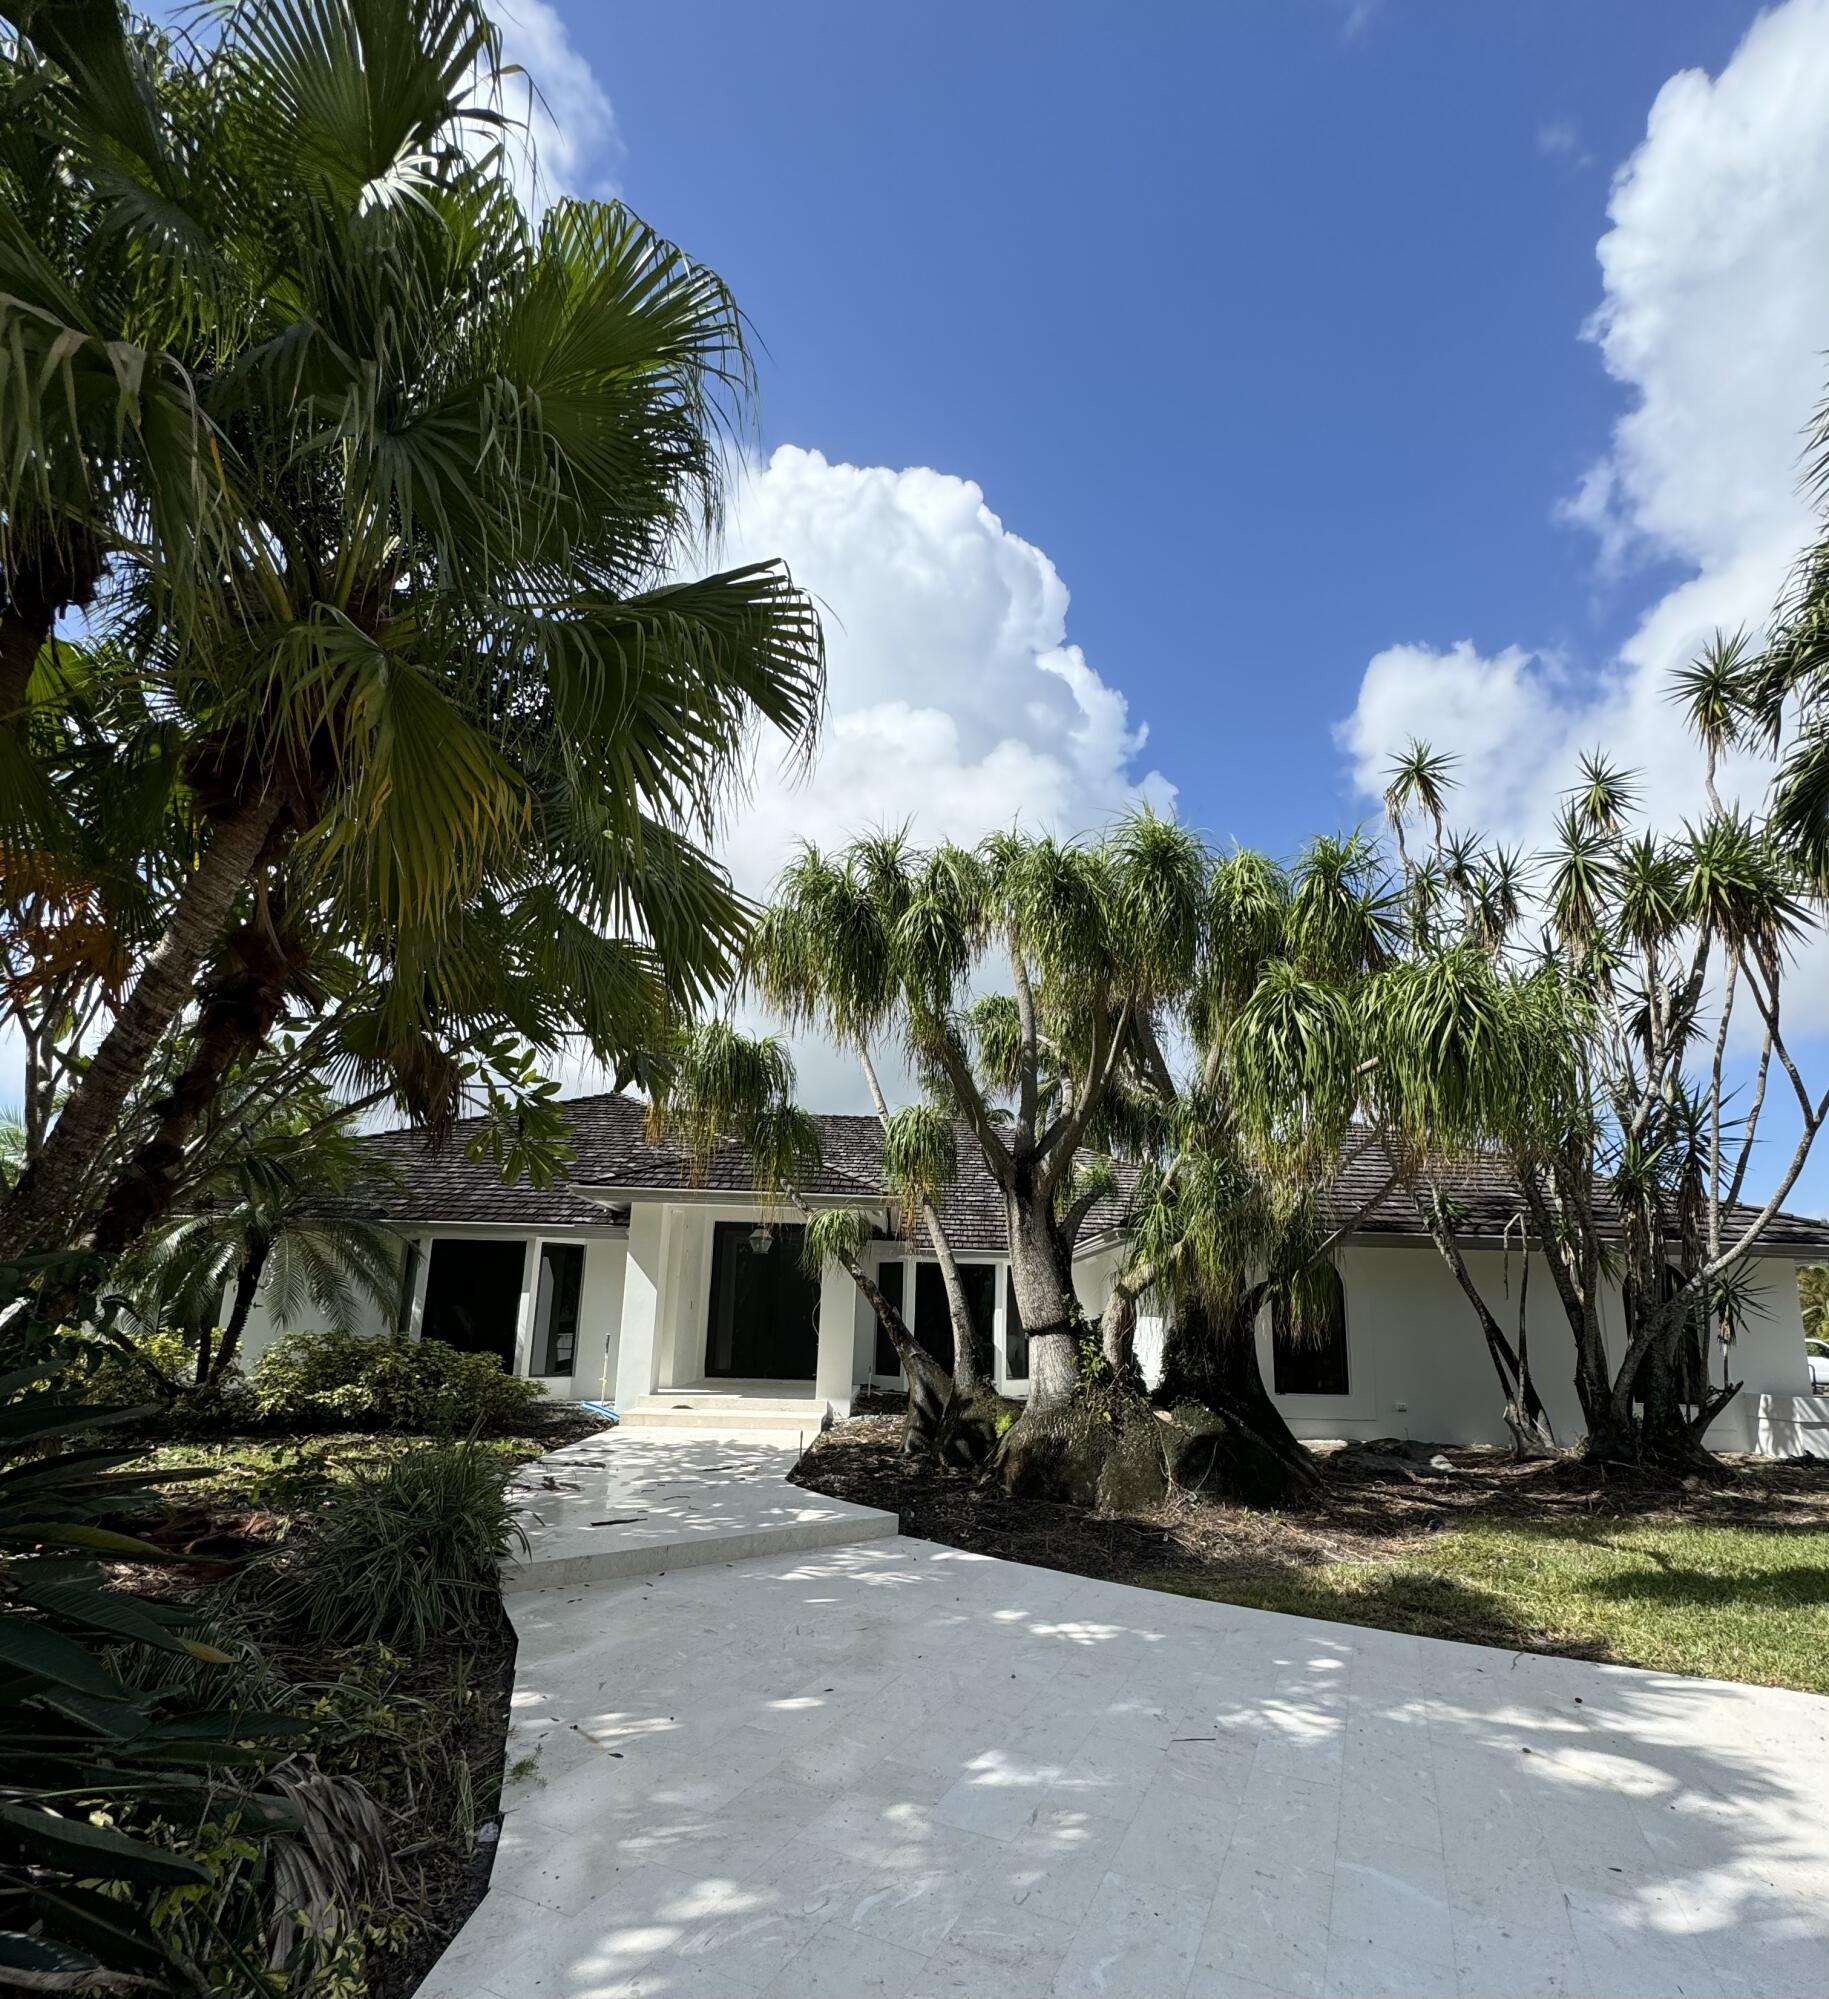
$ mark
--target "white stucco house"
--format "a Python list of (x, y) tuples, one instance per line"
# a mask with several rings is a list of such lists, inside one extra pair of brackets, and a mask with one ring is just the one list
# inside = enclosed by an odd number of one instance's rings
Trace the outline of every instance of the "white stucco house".
[[(852, 1279), (835, 1264), (815, 1278), (801, 1270), (797, 1225), (757, 1206), (746, 1155), (725, 1147), (694, 1169), (683, 1151), (647, 1142), (642, 1103), (609, 1093), (569, 1103), (574, 1158), (568, 1178), (543, 1189), (503, 1185), (493, 1165), (464, 1157), (465, 1128), (435, 1153), (414, 1132), (379, 1133), (364, 1142), (390, 1173), (373, 1206), (403, 1237), (398, 1323), (413, 1335), (490, 1351), (561, 1398), (609, 1400), (635, 1426), (689, 1425), (710, 1406), (746, 1427), (807, 1430), (848, 1411), (862, 1386), (898, 1387), (896, 1357)], [(1258, 1329), (1262, 1376), (1297, 1434), (1317, 1439), (1398, 1436), (1443, 1443), (1506, 1442), (1495, 1378), (1467, 1302), (1400, 1195), (1376, 1205), (1338, 1252), (1338, 1306), (1321, 1342), (1288, 1340), (1266, 1310)], [(1786, 1215), (1766, 1236), (1755, 1266), (1762, 1311), (1743, 1329), (1731, 1363), (1744, 1388), (1710, 1433), (1717, 1448), (1829, 1455), (1829, 1398), (1811, 1395), (1795, 1269), (1829, 1258), (1829, 1223)], [(804, 1201), (873, 1210), (883, 1231), (869, 1253), (878, 1278), (926, 1345), (950, 1361), (951, 1328), (937, 1266), (921, 1233), (909, 1238), (882, 1179), (880, 1126), (871, 1117), (823, 1116), (824, 1167)], [(988, 1325), (997, 1387), (1015, 1398), (1027, 1393), (1026, 1346), (1008, 1285), (1001, 1197), (968, 1141), (942, 1215), (982, 1327)], [(1504, 1221), (1517, 1204), (1497, 1166), (1476, 1161), (1452, 1188), (1471, 1272), (1500, 1323), (1515, 1331), (1522, 1258), (1503, 1244)], [(1571, 1338), (1546, 1268), (1534, 1257), (1528, 1296), (1532, 1372), (1560, 1437), (1579, 1435)], [(1090, 1217), (1076, 1255), (1075, 1287), (1090, 1316), (1102, 1309), (1119, 1252), (1115, 1201)], [(1353, 1213), (1383, 1176), (1369, 1160), (1348, 1167), (1337, 1197)], [(1137, 1339), (1147, 1368), (1160, 1358), (1163, 1323), (1145, 1315)], [(258, 1307), (245, 1342), (249, 1361), (275, 1330)], [(1610, 1342), (1624, 1337), (1617, 1294), (1602, 1315)]]

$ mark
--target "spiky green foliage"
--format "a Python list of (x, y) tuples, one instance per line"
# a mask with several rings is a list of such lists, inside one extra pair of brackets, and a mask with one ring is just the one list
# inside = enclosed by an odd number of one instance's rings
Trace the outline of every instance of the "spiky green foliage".
[(1684, 923), (1717, 936), (1729, 951), (1746, 950), (1768, 959), (1794, 947), (1806, 933), (1810, 921), (1795, 874), (1761, 828), (1741, 812), (1722, 812), (1690, 832), (1683, 860), (1688, 870), (1681, 891), (1681, 915)]
[(1394, 760), (1388, 771), (1384, 802), (1394, 828), (1401, 829), (1404, 819), (1418, 811), (1430, 821), (1436, 843), (1440, 843), (1447, 806), (1447, 795), (1458, 784), (1452, 773), (1457, 760), (1413, 736), (1402, 755)]
[(939, 1106), (919, 1104), (904, 1107), (892, 1114), (884, 1135), (883, 1164), (886, 1183), (894, 1190), (906, 1222), (911, 1228), (924, 1205), (937, 1205), (958, 1174), (957, 1135), (953, 1118)]
[(1024, 1045), (1022, 1018), (1016, 999), (1009, 994), (995, 993), (981, 996), (965, 1010), (964, 1021), (970, 1035), (976, 1073), (986, 1094), (1005, 1098), (1020, 1088)]
[(477, 1636), (497, 1613), (500, 1564), (515, 1548), (525, 1549), (525, 1535), (505, 1490), (506, 1469), (499, 1457), (472, 1441), (424, 1446), (338, 1484), (300, 1542), (283, 1550), (260, 1586), (267, 1607), (320, 1642), (341, 1643), (376, 1639), (416, 1657), (438, 1644)]
[(652, 1103), (648, 1125), (652, 1136), (680, 1143), (687, 1151), (695, 1176), (702, 1173), (715, 1147), (735, 1143), (749, 1153), (755, 1192), (767, 1204), (791, 1193), (819, 1170), (822, 1150), (816, 1121), (796, 1103), (796, 1073), (790, 1052), (778, 1037), (747, 1037), (727, 1022), (716, 1020), (694, 1029), (677, 1047), (662, 1089)]
[[(257, 1065), (228, 1092), (202, 1141), (178, 1213), (152, 1231), (118, 1269), (114, 1280), (139, 1329), (176, 1329), (191, 1343), (198, 1382), (220, 1375), (233, 1363), (240, 1335), (257, 1294), (280, 1330), (306, 1323), (328, 1331), (350, 1331), (392, 1313), (397, 1300), (401, 1247), (397, 1234), (361, 1213), (384, 1189), (353, 1132), (354, 1119), (313, 1079), (270, 1077), (270, 1065)], [(212, 1352), (214, 1330), (221, 1326), (226, 1339)]]
[(1325, 836), (1312, 840), (1296, 867), (1285, 931), (1285, 947), (1289, 960), (1310, 977), (1339, 984), (1384, 961), (1396, 944), (1400, 933), (1400, 895), (1385, 875), (1375, 842), (1359, 832), (1347, 837)]
[[(303, 1816), (271, 1770), (310, 1730), (303, 1716), (266, 1710), (260, 1699), (261, 1674), (208, 1640), (205, 1615), (181, 1596), (124, 1588), (123, 1574), (169, 1557), (121, 1525), (157, 1512), (160, 1484), (199, 1476), (195, 1468), (147, 1469), (138, 1450), (109, 1446), (107, 1434), (151, 1410), (76, 1404), (63, 1381), (72, 1360), (59, 1341), (44, 1339), (35, 1358), (0, 1379), (0, 1641), (7, 1667), (0, 1702), (0, 1899), (0, 1981), (36, 1990), (274, 1991), (306, 1988), (344, 1921), (361, 1914), (356, 1897), (317, 1907), (314, 1932), (297, 1923), (296, 1876), (269, 1873), (286, 1841), (304, 1832)], [(372, 1903), (385, 1899), (385, 1845), (362, 1836), (349, 1851)], [(217, 1858), (226, 1835), (253, 1866), (227, 1892)], [(277, 1939), (268, 1963), (250, 1960), (241, 1935), (243, 1920)], [(17, 1309), (22, 1272), (0, 1270), (0, 1302)], [(372, 1805), (351, 1791), (363, 1827), (374, 1827)], [(198, 1923), (175, 1915), (185, 1903), (205, 1905)], [(176, 1677), (146, 1670), (147, 1659), (186, 1670)], [(309, 1762), (292, 1766), (299, 1781), (316, 1776)]]
[(877, 1224), (865, 1210), (854, 1208), (823, 1208), (808, 1212), (802, 1228), (801, 1265), (808, 1276), (821, 1277), (829, 1264), (835, 1262), (849, 1271), (861, 1261), (865, 1249), (878, 1233)]
[(1299, 1180), (1336, 1158), (1357, 1101), (1363, 1055), (1360, 1024), (1352, 997), (1342, 987), (1306, 973), (1281, 959), (1268, 965), (1228, 1032), (1225, 1060), (1232, 1101), (1243, 1133), (1262, 1158)]
[(1588, 833), (1606, 837), (1618, 837), (1635, 807), (1638, 795), (1635, 773), (1621, 769), (1603, 750), (1584, 753), (1579, 760), (1580, 781), (1569, 794), (1569, 810), (1576, 824)]
[[(824, 650), (816, 611), (777, 563), (695, 575), (694, 552), (719, 515), (729, 440), (752, 387), (741, 316), (724, 285), (616, 203), (557, 202), (536, 220), (520, 207), (503, 150), (475, 142), (501, 123), (499, 38), (473, 1), (263, 0), (195, 40), (134, 39), (114, 7), (34, 8), (3, 56), (17, 114), (0, 172), (0, 293), (6, 293), (7, 520), (30, 492), (95, 490), (122, 501), (84, 528), (109, 563), (106, 632), (174, 742), (176, 870), (149, 934), (198, 963), (246, 905), (211, 884), (209, 853), (288, 895), (378, 971), (389, 1043), (445, 1037), (454, 1017), (547, 1051), (575, 1034), (623, 1074), (648, 1059), (673, 1013), (723, 989), (743, 940), (747, 908), (704, 845), (762, 727), (805, 752), (822, 711)], [(130, 1025), (80, 1079), (37, 1172), (38, 1193), (9, 1203), (24, 1241), (65, 1218), (73, 1165), (91, 1165), (148, 1050), (132, 999)], [(169, 461), (210, 495), (209, 529), (155, 489), (140, 426), (173, 403)], [(66, 421), (73, 369), (114, 409), (120, 368), (144, 386), (132, 422)], [(6, 863), (83, 860), (67, 815), (62, 832), (7, 838)], [(168, 1028), (190, 978), (135, 991)], [(6, 752), (34, 767), (37, 733), (6, 729)]]
[(1758, 652), (1751, 634), (1743, 628), (1731, 634), (1717, 630), (1693, 660), (1675, 670), (1671, 679), (1670, 698), (1681, 710), (1691, 730), (1706, 752), (1711, 782), (1720, 757), (1739, 741), (1752, 720), (1752, 679)]

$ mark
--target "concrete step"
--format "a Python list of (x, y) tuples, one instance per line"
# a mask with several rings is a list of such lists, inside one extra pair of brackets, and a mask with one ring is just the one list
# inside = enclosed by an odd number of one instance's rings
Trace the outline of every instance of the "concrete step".
[(503, 1588), (514, 1593), (655, 1575), (697, 1565), (799, 1555), (888, 1539), (898, 1533), (897, 1515), (800, 1490), (784, 1482), (793, 1458), (776, 1445), (796, 1438), (668, 1430), (629, 1434), (621, 1426), (570, 1445), (519, 1471), (510, 1489), (528, 1544), (503, 1566)]
[(656, 1391), (631, 1402), (628, 1413), (690, 1410), (722, 1414), (738, 1411), (757, 1413), (804, 1415), (811, 1413), (823, 1417), (825, 1404), (811, 1396), (751, 1394), (711, 1389), (682, 1389)]
[(659, 1435), (681, 1433), (718, 1434), (792, 1443), (802, 1439), (808, 1442), (824, 1427), (825, 1413), (823, 1405), (794, 1410), (750, 1410), (739, 1405), (722, 1408), (669, 1408), (638, 1405), (620, 1414), (619, 1430), (625, 1433)]

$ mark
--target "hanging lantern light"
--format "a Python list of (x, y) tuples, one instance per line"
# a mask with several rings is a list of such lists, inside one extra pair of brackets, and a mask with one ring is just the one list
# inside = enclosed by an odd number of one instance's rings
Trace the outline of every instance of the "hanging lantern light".
[(749, 1232), (748, 1241), (751, 1252), (756, 1255), (766, 1255), (771, 1251), (773, 1239), (771, 1230), (766, 1223), (759, 1223)]

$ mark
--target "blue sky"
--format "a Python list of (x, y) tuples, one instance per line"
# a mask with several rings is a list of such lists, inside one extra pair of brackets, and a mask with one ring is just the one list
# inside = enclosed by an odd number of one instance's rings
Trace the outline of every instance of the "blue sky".
[[(1011, 814), (1076, 831), (1145, 796), (1216, 836), (1292, 853), (1308, 835), (1374, 815), (1383, 763), (1412, 730), (1461, 757), (1463, 820), (1525, 841), (1541, 835), (1580, 750), (1599, 740), (1643, 772), (1647, 808), (1672, 827), (1700, 804), (1696, 766), (1662, 695), (1666, 676), (1716, 624), (1761, 623), (1811, 520), (1795, 484), (1802, 428), (1822, 389), (1829, 338), (1829, 0), (1608, 0), (1478, 8), (1432, 0), (1279, 0), (1194, 7), (705, 5), (636, 9), (518, 0), (509, 43), (547, 92), (544, 164), (555, 187), (620, 194), (732, 283), (762, 343), (760, 439), (731, 544), (742, 555), (785, 554), (831, 612), (834, 722), (810, 786), (763, 780), (727, 847), (744, 885), (761, 890), (796, 836), (831, 840), (908, 815), (920, 835), (970, 837)], [(1829, 956), (1801, 967), (1793, 1024), (1829, 1028)], [(856, 1094), (847, 1068), (803, 1049), (803, 1087), (822, 1103)], [(1829, 1209), (1829, 1157), (1798, 1187), (1797, 1204)], [(1790, 1149), (1781, 1108), (1766, 1153)]]
[(783, 7), (561, 8), (616, 106), (622, 191), (638, 210), (729, 278), (765, 343), (762, 434), (862, 464), (929, 465), (975, 479), (1006, 526), (1048, 552), (1072, 591), (1071, 636), (1151, 727), (1186, 814), (1214, 832), (1281, 848), (1361, 808), (1329, 728), (1350, 709), (1367, 659), (1397, 638), (1559, 645), (1575, 660), (1609, 658), (1660, 575), (1597, 583), (1593, 539), (1554, 520), (1625, 400), (1579, 329), (1601, 299), (1595, 256), (1612, 171), (1641, 139), (1658, 86), (1681, 68), (1721, 69), (1756, 10), (1746, 4), (1563, 0), (1495, 8), (1392, 0), (1357, 16), (1328, 0), (1125, 9), (1069, 4), (887, 8), (801, 3)]

